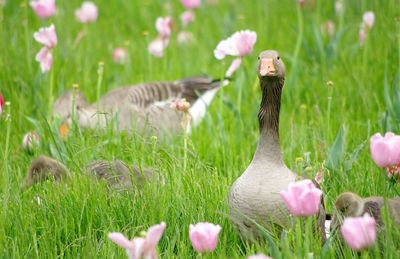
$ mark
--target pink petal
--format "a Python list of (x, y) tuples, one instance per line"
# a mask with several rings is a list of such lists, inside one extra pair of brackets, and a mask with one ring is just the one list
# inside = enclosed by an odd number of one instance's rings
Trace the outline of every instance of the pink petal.
[(247, 259), (272, 259), (272, 258), (263, 254), (255, 254), (257, 255), (249, 256), (248, 255)]
[(298, 215), (301, 216), (311, 216), (316, 214), (319, 212), (319, 208), (321, 203), (322, 191), (318, 189), (314, 188), (316, 189), (306, 191), (300, 196), (300, 200), (302, 215)]
[(371, 154), (372, 158), (376, 164), (380, 167), (385, 167), (390, 166), (392, 161), (391, 160), (392, 152), (390, 144), (390, 142), (382, 138), (378, 138), (380, 137), (375, 135), (371, 138), (370, 142), (370, 146)]
[(41, 18), (48, 18), (55, 15), (56, 11), (56, 9), (55, 0), (33, 0), (35, 1), (30, 1), (30, 5), (35, 13), (35, 14)]
[(240, 31), (235, 33), (228, 38), (219, 42), (215, 50), (214, 49), (214, 54), (217, 59), (223, 59), (226, 55), (237, 56), (242, 57), (251, 53), (257, 38), (257, 34), (252, 31), (246, 30), (244, 31)]
[(195, 17), (194, 13), (192, 11), (188, 10), (186, 11), (185, 12), (181, 14), (180, 18), (183, 25), (186, 26), (192, 22), (194, 21)]
[(98, 14), (98, 10), (96, 5), (92, 2), (86, 1), (85, 3), (84, 1), (80, 8), (75, 11), (75, 16), (79, 22), (80, 21), (82, 23), (87, 23), (94, 22), (97, 20)]
[(357, 251), (362, 250), (373, 245), (376, 239), (376, 224), (374, 219), (367, 214), (362, 217), (356, 217), (354, 218), (350, 217), (345, 219), (341, 228), (341, 232), (343, 237), (349, 246), (353, 249)]
[(206, 222), (201, 222), (194, 225), (190, 225), (189, 233), (189, 237), (192, 243), (192, 245), (197, 252), (210, 252), (214, 251), (217, 245), (219, 233), (221, 229), (221, 226)]
[(148, 50), (153, 56), (158, 57), (162, 57), (164, 53), (164, 49), (167, 47), (168, 43), (168, 41), (160, 38), (158, 38), (149, 43)]
[(52, 64), (52, 54), (51, 50), (46, 47), (43, 47), (36, 56), (36, 62), (37, 60), (40, 64), (41, 70), (43, 73), (49, 71), (50, 71)]
[(114, 63), (119, 64), (125, 64), (127, 57), (126, 49), (121, 47), (114, 49), (112, 56)]
[(172, 21), (171, 17), (158, 17), (156, 21), (156, 28), (159, 34), (162, 38), (167, 38), (170, 36), (172, 28)]
[(133, 243), (122, 234), (121, 233), (113, 232), (114, 233), (109, 233), (108, 236), (113, 242), (122, 247), (126, 249), (131, 249), (133, 247)]
[(242, 60), (241, 58), (237, 58), (233, 60), (230, 66), (226, 72), (225, 76), (230, 77), (231, 77), (234, 72), (240, 67)]
[(146, 247), (149, 249), (155, 249), (155, 248), (157, 245), (163, 234), (166, 227), (166, 223), (165, 222), (161, 222), (160, 224), (152, 226), (148, 230), (146, 238)]
[(190, 43), (194, 41), (194, 37), (192, 33), (188, 31), (182, 31), (178, 33), (177, 40), (179, 44), (185, 44)]
[(363, 14), (363, 22), (367, 27), (371, 29), (373, 27), (375, 20), (375, 15), (372, 11), (368, 11)]
[(53, 24), (48, 27), (40, 28), (39, 31), (34, 33), (34, 37), (36, 41), (42, 44), (48, 48), (53, 48), (57, 45), (58, 41), (55, 29), (55, 27)]
[(198, 8), (201, 4), (201, 0), (181, 0), (182, 5), (183, 4), (185, 8), (190, 9)]

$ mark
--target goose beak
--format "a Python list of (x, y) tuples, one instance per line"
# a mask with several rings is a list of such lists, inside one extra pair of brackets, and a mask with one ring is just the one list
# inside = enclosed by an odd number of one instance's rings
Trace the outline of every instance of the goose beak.
[(272, 58), (261, 58), (260, 63), (259, 70), (259, 74), (262, 76), (274, 76), (276, 71), (273, 60)]

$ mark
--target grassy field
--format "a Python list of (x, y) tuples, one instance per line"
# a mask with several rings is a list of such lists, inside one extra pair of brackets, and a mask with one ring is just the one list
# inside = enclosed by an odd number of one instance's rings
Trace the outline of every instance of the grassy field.
[[(258, 139), (257, 114), (261, 95), (255, 70), (258, 52), (265, 49), (279, 50), (287, 68), (287, 78), (282, 100), (281, 123), (281, 145), (286, 164), (296, 172), (304, 171), (312, 177), (327, 159), (323, 188), (327, 210), (331, 213), (336, 196), (343, 191), (352, 191), (364, 196), (371, 195), (395, 196), (400, 187), (388, 188), (385, 174), (370, 158), (369, 139), (372, 134), (389, 130), (400, 133), (399, 102), (390, 88), (400, 70), (400, 0), (344, 1), (344, 15), (335, 15), (334, 1), (312, 1), (301, 10), (294, 0), (247, 1), (223, 0), (216, 6), (204, 5), (196, 11), (196, 20), (188, 28), (194, 35), (195, 41), (188, 45), (179, 45), (175, 38), (180, 27), (179, 16), (184, 9), (178, 0), (162, 1), (94, 0), (99, 9), (98, 22), (84, 26), (75, 20), (73, 11), (81, 5), (81, 0), (57, 1), (58, 14), (49, 20), (43, 21), (36, 17), (25, 0), (8, 0), (0, 10), (0, 90), (10, 105), (11, 120), (5, 120), (6, 111), (0, 120), (0, 258), (121, 258), (126, 253), (107, 238), (107, 232), (120, 231), (127, 236), (133, 236), (162, 221), (167, 222), (167, 229), (157, 248), (162, 258), (193, 258), (198, 256), (191, 246), (188, 236), (189, 224), (204, 221), (220, 224), (222, 229), (217, 249), (205, 258), (243, 258), (258, 252), (285, 258), (305, 258), (312, 253), (315, 258), (357, 257), (396, 258), (400, 252), (400, 233), (394, 223), (388, 222), (387, 233), (380, 233), (382, 252), (377, 246), (361, 254), (354, 253), (346, 246), (341, 250), (338, 242), (329, 242), (323, 248), (308, 229), (304, 235), (296, 228), (287, 230), (283, 236), (273, 235), (268, 242), (256, 245), (243, 243), (232, 226), (228, 216), (227, 196), (232, 183), (245, 169), (252, 158)], [(234, 81), (218, 93), (203, 122), (189, 137), (187, 168), (183, 168), (183, 135), (169, 140), (145, 138), (124, 133), (118, 134), (111, 129), (102, 131), (71, 131), (67, 139), (61, 140), (57, 133), (57, 122), (49, 118), (49, 93), (51, 77), (54, 81), (53, 99), (77, 83), (91, 102), (96, 101), (97, 68), (100, 61), (105, 63), (101, 93), (122, 85), (159, 80), (172, 80), (202, 74), (217, 78), (222, 77), (230, 62), (229, 58), (221, 62), (215, 59), (213, 51), (219, 41), (240, 29), (250, 29), (257, 32), (258, 37), (253, 54), (245, 58), (243, 65), (234, 75)], [(117, 192), (87, 179), (80, 168), (94, 159), (118, 159), (143, 167), (152, 167), (165, 179), (165, 183), (148, 183), (141, 191)], [(73, 171), (73, 179), (65, 185), (46, 182), (22, 192), (20, 188), (31, 160), (40, 153), (52, 156), (64, 162)], [(52, 24), (56, 26), (59, 43), (54, 52), (54, 65), (50, 74), (42, 74), (34, 57), (41, 47), (31, 36), (38, 28)], [(154, 25), (157, 16), (174, 16), (176, 24), (170, 44), (163, 58), (159, 59), (148, 55), (147, 44), (157, 36)], [(357, 39), (363, 12), (373, 10), (377, 20), (362, 47)], [(23, 134), (34, 129), (41, 137), (40, 146), (31, 155), (21, 148)], [(111, 58), (113, 48), (124, 45), (129, 54), (127, 65), (115, 65)], [(336, 29), (333, 39), (321, 33), (320, 26), (329, 19), (334, 21)], [(74, 47), (74, 41), (81, 30), (86, 30), (86, 36)]]

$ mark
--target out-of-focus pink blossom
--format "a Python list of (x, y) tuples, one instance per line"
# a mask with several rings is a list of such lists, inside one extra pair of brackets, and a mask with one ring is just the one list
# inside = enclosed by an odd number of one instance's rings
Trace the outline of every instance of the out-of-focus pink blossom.
[(288, 191), (284, 191), (280, 192), (280, 194), (290, 212), (294, 216), (298, 216), (300, 217), (316, 215), (319, 211), (320, 205), (321, 203), (322, 191), (316, 188), (313, 183), (309, 180), (304, 180), (290, 183), (289, 182)]
[(34, 33), (34, 39), (46, 47), (50, 49), (54, 48), (57, 45), (57, 41), (58, 43), (55, 27), (53, 24), (48, 27), (40, 28), (39, 31)]
[(2, 113), (4, 104), (5, 104), (4, 98), (2, 94), (0, 92), (0, 115)]
[(241, 58), (237, 58), (233, 60), (230, 66), (226, 72), (225, 75), (227, 77), (231, 77), (235, 71), (239, 68), (242, 62), (242, 59)]
[(260, 253), (261, 254), (257, 254), (252, 256), (248, 256), (247, 259), (273, 259), (270, 257), (265, 255)]
[(85, 1), (83, 3), (80, 8), (75, 11), (75, 16), (79, 22), (80, 21), (82, 23), (88, 23), (95, 22), (97, 19), (98, 15), (98, 11), (97, 7), (93, 2)]
[(188, 31), (181, 31), (180, 33), (179, 31), (177, 38), (177, 42), (180, 44), (185, 44), (190, 43), (194, 41), (194, 37), (192, 33)]
[(367, 33), (364, 27), (365, 26), (361, 26), (359, 32), (359, 42), (361, 46), (363, 46), (365, 42), (367, 35)]
[(154, 56), (159, 58), (163, 56), (165, 48), (168, 46), (168, 39), (157, 38), (151, 42), (150, 43), (148, 47), (148, 51)]
[(167, 16), (168, 17), (158, 17), (156, 21), (156, 28), (159, 34), (162, 38), (169, 38), (172, 28), (172, 21), (171, 17)]
[(323, 33), (329, 36), (329, 37), (333, 37), (333, 36), (335, 32), (335, 25), (333, 21), (331, 20), (329, 20), (325, 22), (321, 27), (321, 29), (322, 33)]
[(210, 252), (214, 251), (217, 245), (218, 241), (219, 232), (221, 231), (221, 226), (206, 222), (201, 222), (194, 225), (190, 225), (189, 233), (189, 237), (191, 241), (193, 247), (196, 251), (200, 253), (205, 252)]
[(195, 17), (194, 13), (190, 10), (189, 10), (185, 11), (185, 12), (181, 14), (180, 18), (183, 25), (186, 26), (192, 22), (194, 21)]
[(343, 4), (342, 0), (337, 0), (335, 3), (335, 11), (337, 15), (342, 15), (343, 13)]
[(36, 61), (40, 63), (41, 70), (43, 73), (47, 72), (51, 70), (53, 57), (52, 56), (52, 50), (46, 47), (42, 47), (38, 54), (37, 52), (36, 58), (35, 56)]
[(113, 61), (117, 64), (124, 64), (126, 63), (127, 55), (126, 49), (122, 47), (117, 47), (119, 48), (115, 48), (112, 55)]
[(145, 238), (140, 237), (136, 237), (131, 240), (127, 239), (123, 234), (115, 232), (113, 233), (109, 233), (108, 236), (113, 242), (122, 247), (125, 248), (129, 259), (140, 259), (144, 258), (149, 259), (155, 259), (158, 257), (157, 254), (156, 247), (164, 232), (166, 225), (163, 221), (160, 224), (150, 227)]
[(370, 30), (373, 26), (375, 21), (375, 16), (373, 12), (372, 11), (368, 11), (363, 14), (363, 24), (365, 24)]
[(366, 214), (362, 217), (350, 217), (345, 219), (341, 228), (341, 233), (347, 244), (354, 250), (359, 251), (374, 245), (376, 238), (376, 224), (375, 219)]
[(22, 146), (25, 150), (30, 151), (35, 147), (33, 146), (35, 146), (39, 145), (40, 140), (39, 136), (36, 132), (32, 131), (30, 132), (29, 132), (23, 136)]
[(56, 7), (55, 0), (32, 0), (31, 2), (30, 0), (30, 5), (35, 13), (35, 14), (41, 18), (48, 18), (55, 15), (56, 11)]
[(177, 99), (171, 103), (171, 108), (173, 108), (179, 111), (186, 112), (188, 112), (190, 107), (190, 103), (186, 101), (186, 99), (185, 98), (179, 99), (179, 98)]
[(200, 7), (201, 3), (201, 0), (181, 0), (181, 2), (186, 9), (192, 9)]
[(257, 39), (257, 34), (252, 31), (246, 30), (244, 31), (235, 32), (233, 35), (226, 39), (221, 41), (217, 46), (214, 52), (215, 57), (220, 60), (224, 58), (226, 55), (237, 56), (242, 57), (249, 54), (253, 51), (253, 47)]
[(400, 136), (396, 135), (391, 132), (387, 132), (384, 137), (379, 133), (377, 133), (371, 137), (370, 142), (371, 157), (378, 166), (383, 168), (399, 164), (400, 162)]

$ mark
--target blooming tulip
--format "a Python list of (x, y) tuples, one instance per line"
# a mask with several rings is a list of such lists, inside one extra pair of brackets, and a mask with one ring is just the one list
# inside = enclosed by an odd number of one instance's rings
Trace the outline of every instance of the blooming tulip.
[(247, 259), (272, 259), (272, 258), (263, 254), (255, 254), (257, 255), (249, 256), (248, 255)]
[(87, 23), (94, 22), (97, 20), (98, 14), (97, 6), (92, 2), (86, 1), (88, 2), (83, 2), (82, 6), (78, 9), (75, 11), (75, 15), (78, 21), (79, 21), (82, 23)]
[(159, 34), (162, 38), (169, 38), (170, 34), (171, 34), (172, 24), (172, 19), (169, 17), (158, 17), (156, 21), (156, 28)]
[(226, 57), (226, 55), (237, 56), (242, 57), (251, 53), (257, 38), (257, 34), (252, 31), (246, 30), (244, 31), (240, 31), (235, 33), (227, 39), (223, 40), (219, 43), (214, 51), (215, 57), (220, 60)]
[(219, 232), (221, 231), (221, 226), (206, 222), (201, 222), (194, 225), (190, 225), (189, 233), (189, 237), (191, 241), (193, 247), (196, 251), (200, 253), (205, 252), (210, 252), (214, 251), (217, 245)]
[(227, 71), (226, 70), (225, 76), (230, 77), (231, 77), (236, 70), (240, 67), (242, 60), (241, 58), (237, 58), (233, 60), (230, 66)]
[(343, 237), (349, 246), (353, 249), (357, 251), (362, 250), (373, 245), (376, 239), (376, 224), (375, 219), (367, 214), (362, 217), (349, 217), (345, 219), (341, 228), (341, 233)]
[(53, 24), (48, 27), (42, 28), (39, 29), (39, 31), (34, 33), (34, 39), (49, 49), (50, 49), (54, 48), (57, 44), (58, 41), (56, 33), (55, 27)]
[(30, 151), (34, 148), (34, 146), (39, 144), (40, 140), (40, 139), (37, 133), (33, 131), (32, 131), (30, 132), (29, 132), (23, 136), (22, 146), (25, 150)]
[(280, 194), (290, 212), (294, 216), (309, 216), (317, 214), (321, 203), (322, 191), (315, 187), (311, 180), (303, 180), (302, 181), (294, 182), (290, 183), (288, 187), (288, 191), (284, 191), (280, 192)]
[(4, 100), (3, 96), (0, 92), (0, 115), (2, 113), (4, 104), (5, 103)]
[(384, 137), (379, 133), (377, 133), (371, 137), (370, 142), (371, 157), (378, 166), (383, 168), (399, 164), (400, 162), (400, 137), (391, 132), (387, 132)]
[(186, 9), (191, 9), (198, 8), (201, 4), (201, 0), (181, 0), (181, 2)]
[(148, 51), (153, 55), (156, 57), (162, 57), (164, 53), (164, 49), (168, 46), (168, 39), (157, 38), (151, 42), (150, 43), (148, 47)]
[(52, 61), (53, 59), (51, 49), (46, 48), (48, 47), (43, 47), (36, 56), (35, 59), (37, 61), (40, 63), (41, 70), (43, 73), (46, 72), (50, 71), (52, 65)]
[(34, 1), (30, 1), (30, 5), (35, 13), (35, 14), (41, 18), (48, 18), (56, 14), (56, 9), (55, 0), (32, 0)]
[(373, 26), (375, 21), (375, 16), (373, 12), (372, 11), (368, 11), (363, 14), (363, 24), (365, 24), (370, 30)]
[(117, 64), (125, 64), (127, 56), (126, 49), (121, 47), (114, 49), (112, 57), (114, 62)]
[(186, 26), (192, 22), (194, 21), (195, 17), (194, 13), (192, 11), (188, 10), (181, 14), (180, 18), (183, 25)]
[(166, 225), (163, 221), (160, 224), (150, 227), (145, 238), (141, 237), (136, 237), (131, 240), (127, 239), (123, 234), (114, 232), (115, 233), (109, 233), (108, 236), (113, 242), (122, 247), (125, 248), (129, 259), (139, 259), (143, 258), (156, 259), (157, 255), (156, 247), (164, 232)]

